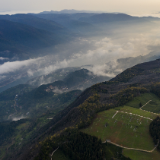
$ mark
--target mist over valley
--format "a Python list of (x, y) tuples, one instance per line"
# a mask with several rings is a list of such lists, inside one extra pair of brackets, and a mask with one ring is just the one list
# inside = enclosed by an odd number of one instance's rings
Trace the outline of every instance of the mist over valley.
[[(1, 91), (21, 83), (25, 83), (30, 79), (42, 75), (46, 75), (59, 69), (62, 68), (74, 67), (85, 68), (99, 76), (113, 77), (127, 68), (141, 62), (152, 60), (157, 58), (159, 53), (159, 38), (158, 34), (159, 18), (149, 17), (133, 17), (125, 14), (95, 13), (80, 13), (68, 14), (64, 13), (58, 14), (50, 12), (46, 14), (42, 13), (38, 14), (27, 14), (5, 15), (0, 15), (1, 30), (1, 34), (4, 38), (1, 37), (0, 66), (0, 81)], [(127, 59), (127, 63), (121, 63), (121, 59), (127, 58), (132, 57)], [(6, 43), (7, 39), (9, 39), (10, 43)], [(33, 30), (33, 34), (29, 32)], [(15, 42), (12, 43), (12, 38)], [(140, 56), (141, 58), (134, 59)], [(15, 44), (13, 46), (9, 44)], [(11, 32), (15, 34), (10, 34)]]
[(160, 21), (158, 17), (140, 17), (117, 12), (113, 13), (99, 11), (73, 10), (63, 10), (61, 11), (44, 11), (39, 13), (15, 14), (0, 15), (0, 159), (5, 160), (41, 160), (45, 159), (68, 160), (100, 160), (104, 159), (109, 160), (113, 159), (126, 160), (152, 160), (157, 160), (160, 156), (159, 150), (160, 146), (159, 142), (160, 138), (159, 130), (160, 98), (159, 85), (160, 72), (159, 68), (160, 64), (160, 33), (159, 29)]

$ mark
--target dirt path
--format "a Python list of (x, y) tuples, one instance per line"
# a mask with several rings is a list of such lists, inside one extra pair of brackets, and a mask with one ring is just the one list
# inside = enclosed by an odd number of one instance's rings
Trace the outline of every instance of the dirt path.
[(140, 110), (144, 110), (143, 111), (151, 113), (156, 115), (160, 115), (160, 114), (159, 114), (149, 111), (142, 109), (145, 105), (146, 105), (151, 101), (153, 100), (149, 100), (146, 104), (141, 107)]
[(128, 114), (136, 116), (147, 119), (152, 120), (154, 120), (148, 117), (144, 117), (140, 115), (131, 113), (126, 112), (122, 111), (119, 111), (119, 112)]
[(150, 100), (140, 108), (142, 110), (143, 107), (147, 105), (150, 101), (153, 101), (151, 100)]
[(122, 113), (129, 114), (130, 115), (139, 116), (139, 117), (151, 120), (154, 120), (148, 117), (144, 117), (137, 114), (130, 113), (122, 111), (116, 111), (116, 113), (111, 117), (114, 118), (119, 112)]
[(104, 142), (102, 143), (106, 143), (106, 142), (117, 146), (125, 149), (133, 150), (145, 152), (150, 153), (154, 151), (157, 147), (159, 143), (159, 139), (157, 145), (151, 150), (150, 151), (141, 149), (131, 148), (125, 147), (117, 144), (108, 140), (107, 140)]
[(115, 111), (117, 112), (112, 116), (112, 120), (114, 118), (119, 111)]
[(52, 160), (52, 157), (55, 152), (60, 148), (58, 147), (57, 149), (52, 152), (51, 156), (51, 160)]

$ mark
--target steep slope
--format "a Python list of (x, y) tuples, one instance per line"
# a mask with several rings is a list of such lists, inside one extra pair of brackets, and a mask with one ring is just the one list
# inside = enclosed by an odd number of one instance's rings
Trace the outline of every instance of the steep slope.
[[(110, 81), (97, 84), (85, 90), (75, 101), (62, 111), (58, 114), (45, 126), (41, 128), (37, 134), (35, 140), (33, 137), (33, 141), (29, 142), (24, 152), (17, 157), (16, 155), (13, 159), (34, 159), (38, 154), (41, 147), (41, 152), (40, 152), (44, 157), (49, 155), (54, 147), (58, 147), (60, 144), (63, 146), (62, 140), (64, 135), (66, 135), (65, 131), (70, 128), (71, 134), (73, 130), (78, 130), (82, 128), (86, 127), (91, 124), (92, 121), (96, 116), (98, 112), (124, 105), (132, 100), (136, 97), (143, 95), (145, 93), (153, 93), (159, 96), (159, 89), (160, 85), (159, 83), (160, 73), (159, 75), (160, 60), (143, 63), (135, 66), (126, 70), (111, 80)], [(53, 142), (57, 139), (59, 141), (53, 145)], [(50, 144), (48, 150), (46, 144)], [(43, 140), (47, 137), (50, 138), (47, 140)], [(32, 145), (32, 150), (29, 149)], [(45, 152), (42, 154), (42, 150)], [(37, 144), (37, 147), (34, 145)], [(61, 138), (59, 140), (57, 138)]]

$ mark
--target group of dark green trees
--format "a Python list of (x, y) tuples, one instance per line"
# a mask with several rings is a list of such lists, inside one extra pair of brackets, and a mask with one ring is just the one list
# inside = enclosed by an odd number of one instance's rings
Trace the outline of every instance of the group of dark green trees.
[(160, 150), (160, 142), (159, 144), (160, 136), (160, 117), (158, 116), (157, 118), (152, 121), (149, 127), (149, 130), (155, 144), (156, 146), (158, 143), (157, 149)]

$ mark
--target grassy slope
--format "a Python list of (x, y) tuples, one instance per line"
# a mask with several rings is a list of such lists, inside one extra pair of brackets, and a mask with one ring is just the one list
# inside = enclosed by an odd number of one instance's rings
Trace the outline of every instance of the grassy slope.
[[(153, 141), (149, 134), (149, 124), (152, 121), (135, 115), (130, 115), (125, 113), (121, 113), (121, 111), (135, 114), (153, 119), (158, 115), (147, 112), (145, 111), (151, 111), (157, 113), (159, 113), (160, 107), (160, 101), (158, 97), (153, 94), (149, 93), (145, 93), (145, 94), (135, 98), (124, 106), (115, 108), (116, 109), (112, 109), (98, 113), (96, 118), (93, 122), (88, 128), (82, 129), (83, 132), (96, 136), (104, 141), (107, 139), (111, 141), (126, 147), (133, 148), (137, 148), (147, 150), (152, 150), (154, 147)], [(155, 151), (151, 153), (147, 153), (143, 152), (124, 149), (123, 150), (123, 155), (132, 159), (133, 160), (157, 160), (159, 156), (160, 158), (160, 154), (159, 152), (155, 150)], [(143, 108), (145, 110), (141, 110), (140, 111), (139, 106), (140, 101), (143, 105), (149, 101), (149, 99), (153, 101), (149, 103)], [(117, 115), (113, 118), (112, 118), (116, 111), (119, 111)]]
[[(113, 142), (123, 146), (131, 148), (135, 148), (147, 150), (152, 150), (154, 147), (154, 143), (153, 145), (152, 139), (149, 134), (149, 125), (151, 121), (147, 119), (133, 115), (130, 115), (125, 113), (121, 113), (119, 112), (113, 119), (112, 117), (116, 112), (116, 110), (113, 109), (106, 111), (99, 113), (98, 113), (97, 117), (93, 122), (88, 128), (81, 130), (89, 134), (96, 136), (104, 141), (107, 139), (111, 140)], [(107, 127), (105, 127), (106, 122), (107, 123)], [(145, 116), (147, 114), (143, 111), (144, 113)], [(130, 108), (131, 112), (132, 108)]]
[(52, 159), (55, 160), (70, 160), (70, 158), (66, 157), (60, 149), (58, 149), (53, 155)]
[(143, 105), (149, 101), (149, 100), (153, 100), (145, 106), (144, 105), (143, 110), (151, 111), (152, 112), (156, 113), (160, 113), (160, 99), (155, 95), (150, 93), (146, 93), (138, 97), (135, 97), (133, 100), (126, 104), (128, 106), (134, 107), (135, 108), (139, 108), (139, 104), (141, 101), (142, 105)]
[(151, 153), (147, 153), (143, 152), (130, 150), (124, 149), (123, 151), (123, 155), (132, 159), (133, 160), (158, 160), (160, 156), (160, 152), (159, 152), (155, 150), (155, 151)]

